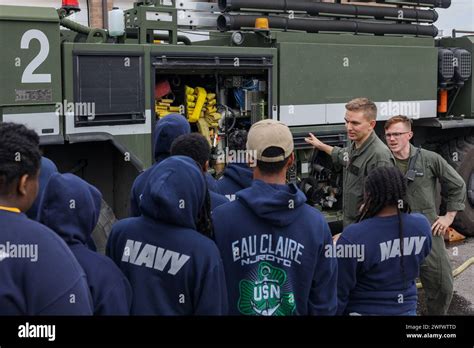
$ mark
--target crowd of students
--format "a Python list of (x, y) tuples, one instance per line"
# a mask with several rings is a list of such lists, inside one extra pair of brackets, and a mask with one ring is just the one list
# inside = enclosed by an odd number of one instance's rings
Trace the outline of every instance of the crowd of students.
[[(105, 256), (94, 251), (91, 235), (99, 218), (102, 196), (97, 189), (75, 175), (59, 173), (54, 163), (40, 155), (38, 135), (24, 126), (10, 123), (0, 123), (0, 272), (0, 315), (344, 315), (416, 315), (417, 292), (415, 283), (421, 263), (431, 250), (431, 227), (424, 215), (408, 213), (400, 203), (406, 198), (407, 180), (396, 167), (375, 168), (366, 176), (360, 222), (348, 225), (340, 237), (334, 240), (327, 222), (320, 212), (307, 204), (305, 195), (296, 185), (286, 183), (286, 173), (295, 161), (293, 138), (289, 128), (278, 121), (264, 120), (254, 124), (248, 132), (238, 131), (228, 143), (235, 150), (247, 149), (254, 156), (249, 163), (229, 163), (217, 183), (208, 173), (210, 148), (204, 136), (190, 132), (189, 123), (182, 115), (168, 115), (158, 122), (154, 134), (155, 164), (137, 177), (131, 190), (131, 216), (115, 223), (109, 236)], [(37, 260), (32, 260), (13, 252), (12, 246), (37, 246)]]

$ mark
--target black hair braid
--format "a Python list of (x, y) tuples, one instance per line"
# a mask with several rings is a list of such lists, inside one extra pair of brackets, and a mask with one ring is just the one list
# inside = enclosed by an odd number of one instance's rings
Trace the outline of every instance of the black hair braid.
[(13, 181), (18, 179), (25, 174), (31, 175), (35, 175), (40, 167), (41, 155), (39, 149), (39, 136), (33, 131), (20, 124), (10, 123), (0, 123), (0, 194), (5, 194), (9, 191), (9, 187)]
[(211, 214), (211, 201), (204, 169), (205, 164), (209, 159), (210, 151), (210, 147), (205, 137), (198, 133), (192, 133), (190, 134), (182, 135), (175, 139), (171, 147), (171, 156), (180, 155), (190, 157), (197, 166), (201, 174), (205, 184), (205, 199), (203, 204), (199, 211), (196, 226), (197, 231), (213, 240), (214, 232)]
[(400, 260), (405, 289), (407, 285), (404, 264), (403, 223), (401, 213), (411, 210), (404, 200), (406, 196), (407, 186), (406, 179), (397, 167), (381, 167), (373, 170), (368, 175), (365, 184), (365, 193), (364, 204), (359, 221), (376, 216), (385, 206), (397, 206), (397, 211), (399, 232), (400, 248), (401, 255)]
[(214, 229), (211, 214), (211, 202), (209, 190), (207, 184), (205, 177), (204, 176), (205, 186), (205, 199), (200, 211), (199, 211), (196, 225), (197, 231), (213, 240), (214, 237)]

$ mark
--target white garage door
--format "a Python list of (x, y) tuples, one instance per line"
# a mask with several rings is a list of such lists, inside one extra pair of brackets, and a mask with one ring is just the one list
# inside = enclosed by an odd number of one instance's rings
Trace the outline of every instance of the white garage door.
[[(22, 1), (14, 0), (0, 0), (0, 5), (8, 5), (23, 6), (48, 7), (61, 8), (62, 0), (20, 0)], [(70, 18), (82, 24), (87, 26), (89, 25), (88, 16), (88, 9), (87, 0), (79, 0), (79, 6), (80, 4), (81, 11), (71, 16)]]

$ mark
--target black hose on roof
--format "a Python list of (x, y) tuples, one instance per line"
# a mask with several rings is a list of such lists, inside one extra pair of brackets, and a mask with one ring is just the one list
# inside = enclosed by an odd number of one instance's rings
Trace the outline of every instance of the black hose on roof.
[[(256, 11), (263, 10), (263, 12), (280, 11), (301, 11), (313, 16), (320, 15), (328, 15), (352, 17), (359, 17), (379, 19), (387, 19), (404, 21), (419, 22), (417, 21), (432, 23), (438, 19), (438, 15), (436, 11), (431, 9), (427, 10), (410, 9), (404, 8), (358, 5), (329, 3), (313, 2), (305, 0), (218, 0), (220, 10), (224, 12), (234, 11), (238, 11), (242, 9), (252, 9)], [(434, 2), (443, 0), (428, 0)], [(450, 6), (450, 0), (444, 0), (449, 2)]]
[(361, 33), (381, 35), (389, 34), (425, 36), (437, 37), (438, 29), (432, 25), (397, 24), (377, 23), (372, 23), (350, 20), (323, 20), (301, 19), (291, 19), (280, 16), (235, 15), (226, 14), (218, 16), (217, 23), (217, 27), (219, 31), (239, 30), (242, 28), (254, 28), (256, 18), (268, 18), (270, 28), (278, 29), (306, 31), (310, 33), (314, 33), (322, 31), (327, 32), (338, 32)]

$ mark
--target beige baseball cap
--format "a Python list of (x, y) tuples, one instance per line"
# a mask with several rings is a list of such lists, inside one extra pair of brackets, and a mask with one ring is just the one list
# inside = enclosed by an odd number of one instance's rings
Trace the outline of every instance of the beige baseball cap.
[[(259, 161), (268, 162), (279, 162), (290, 156), (294, 149), (293, 137), (288, 126), (278, 121), (270, 119), (265, 119), (253, 124), (249, 131), (247, 141), (247, 150), (250, 154), (253, 152)], [(269, 147), (280, 147), (284, 152), (284, 154), (274, 157), (263, 156), (263, 152)]]

